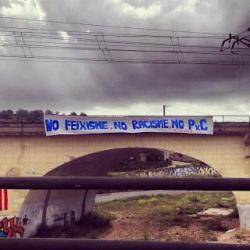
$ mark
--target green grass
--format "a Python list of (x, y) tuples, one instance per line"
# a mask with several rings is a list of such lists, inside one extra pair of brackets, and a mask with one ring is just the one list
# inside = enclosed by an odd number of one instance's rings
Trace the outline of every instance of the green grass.
[(153, 206), (157, 209), (159, 207), (167, 207), (178, 208), (178, 207), (182, 208), (195, 207), (201, 210), (213, 207), (217, 207), (234, 208), (236, 203), (234, 198), (231, 193), (220, 192), (216, 193), (202, 193), (190, 193), (182, 194), (174, 196), (168, 195), (143, 196), (134, 197), (102, 203), (95, 204), (96, 209), (102, 208), (104, 210), (121, 211), (125, 211), (132, 206), (136, 210), (141, 209), (142, 205), (146, 209)]
[(111, 210), (113, 214), (118, 213), (126, 214), (141, 218), (154, 218), (162, 223), (171, 224), (179, 224), (185, 222), (189, 216), (205, 210), (212, 207), (217, 208), (223, 207), (224, 208), (231, 208), (236, 210), (236, 203), (234, 198), (231, 193), (226, 193), (222, 192), (218, 193), (207, 193), (194, 193), (182, 194), (175, 196), (166, 195), (146, 196), (135, 197), (126, 199), (103, 203), (96, 204), (95, 209), (95, 213), (102, 215), (104, 212), (109, 214)]

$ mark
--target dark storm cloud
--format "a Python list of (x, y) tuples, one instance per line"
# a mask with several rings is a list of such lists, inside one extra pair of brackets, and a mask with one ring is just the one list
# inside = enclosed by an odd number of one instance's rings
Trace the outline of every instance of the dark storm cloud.
[[(48, 63), (8, 62), (0, 61), (1, 80), (0, 85), (0, 103), (3, 108), (12, 108), (17, 109), (21, 107), (34, 108), (49, 108), (63, 110), (92, 110), (95, 106), (110, 108), (124, 107), (139, 103), (158, 104), (156, 103), (195, 102), (199, 104), (207, 104), (208, 112), (210, 103), (215, 103), (221, 108), (224, 104), (225, 109), (237, 110), (235, 100), (244, 106), (249, 105), (248, 98), (250, 94), (249, 75), (249, 67), (193, 65), (148, 65), (104, 64)], [(200, 0), (158, 1), (106, 0), (86, 1), (78, 0), (70, 1), (55, 0), (40, 2), (48, 20), (62, 20), (68, 22), (81, 21), (89, 23), (98, 23), (110, 25), (133, 26), (141, 26), (151, 28), (206, 31), (211, 32), (236, 32), (241, 31), (250, 26), (250, 5), (249, 0)], [(68, 29), (89, 29), (98, 31), (98, 28), (68, 25), (44, 24), (48, 28), (54, 28), (59, 30)], [(128, 12), (129, 6), (136, 8), (151, 6), (152, 4), (156, 5), (146, 17), (141, 14), (139, 9), (132, 13)], [(9, 6), (12, 1), (6, 1), (0, 0), (0, 6)], [(26, 22), (21, 24), (31, 25)]]

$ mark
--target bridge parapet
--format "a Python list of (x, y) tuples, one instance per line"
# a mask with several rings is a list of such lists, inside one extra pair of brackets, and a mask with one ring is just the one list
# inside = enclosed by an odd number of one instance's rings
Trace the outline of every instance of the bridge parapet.
[[(11, 123), (3, 123), (5, 124), (0, 124), (0, 136), (45, 136), (44, 128), (44, 124), (31, 124)], [(214, 134), (217, 135), (247, 135), (245, 134), (250, 135), (250, 123), (248, 122), (215, 122), (214, 125)], [(249, 143), (249, 145), (245, 145), (250, 147), (250, 138), (249, 140), (248, 138), (246, 143)]]

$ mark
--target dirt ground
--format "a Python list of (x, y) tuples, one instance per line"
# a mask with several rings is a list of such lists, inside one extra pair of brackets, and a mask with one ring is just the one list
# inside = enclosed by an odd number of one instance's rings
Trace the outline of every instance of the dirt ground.
[[(93, 213), (87, 216), (82, 222), (70, 226), (70, 228), (52, 228), (44, 230), (39, 230), (37, 237), (59, 237), (82, 238), (95, 239), (118, 240), (147, 240), (170, 241), (218, 242), (225, 243), (250, 243), (250, 233), (239, 229), (239, 221), (234, 196), (230, 193), (218, 192), (220, 193), (196, 193), (182, 194), (174, 196), (168, 195), (143, 196), (101, 203), (97, 203)], [(227, 215), (216, 214), (214, 215), (204, 215), (198, 214), (210, 208), (217, 208), (232, 211)]]
[[(156, 223), (153, 221), (150, 222), (139, 219), (135, 219), (130, 217), (123, 217), (115, 219), (112, 223), (112, 230), (106, 233), (102, 236), (100, 238), (109, 240), (114, 239), (125, 239), (130, 240), (134, 239), (149, 240), (172, 241), (194, 241), (198, 242), (211, 241), (218, 241), (223, 234), (224, 234), (225, 230), (237, 227), (238, 223), (237, 219), (231, 218), (221, 218), (217, 217), (215, 223), (215, 218), (208, 217), (204, 218), (193, 218), (186, 222), (177, 221), (172, 225), (163, 225), (163, 223)], [(223, 238), (220, 239), (223, 241)]]
[(250, 242), (250, 232), (245, 230), (243, 230), (239, 228), (235, 228), (235, 229), (230, 230), (220, 236), (219, 235), (218, 242), (229, 243), (234, 243), (249, 244)]
[(210, 216), (204, 216), (196, 214), (210, 207), (226, 208), (235, 210), (235, 200), (231, 193), (219, 193), (217, 194), (185, 194), (174, 196), (159, 196), (143, 197), (128, 199), (121, 201), (108, 202), (96, 205), (96, 212), (104, 214), (104, 216), (110, 216), (111, 220), (111, 228), (99, 237), (102, 239), (125, 239), (129, 240), (134, 239), (149, 240), (172, 241), (183, 241), (210, 242), (223, 241), (222, 236), (227, 231), (239, 227), (239, 221), (236, 212), (227, 216), (216, 215)]

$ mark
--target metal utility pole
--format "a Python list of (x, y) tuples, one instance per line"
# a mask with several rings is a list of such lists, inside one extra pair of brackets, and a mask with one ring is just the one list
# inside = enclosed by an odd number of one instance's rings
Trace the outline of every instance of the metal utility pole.
[(163, 116), (166, 116), (166, 109), (167, 105), (163, 105)]

